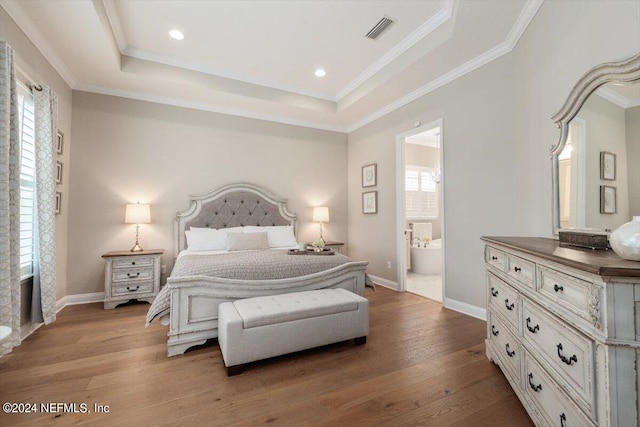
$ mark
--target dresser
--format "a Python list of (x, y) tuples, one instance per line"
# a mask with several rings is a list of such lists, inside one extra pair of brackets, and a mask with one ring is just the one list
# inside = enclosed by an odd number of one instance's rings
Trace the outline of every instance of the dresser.
[(138, 252), (124, 251), (109, 252), (101, 256), (105, 259), (105, 290), (104, 309), (113, 309), (118, 305), (133, 299), (152, 303), (160, 289), (160, 270), (161, 256), (165, 250), (158, 249), (156, 250), (146, 250)]
[(541, 238), (497, 237), (484, 237), (487, 294), (487, 357), (500, 367), (534, 422), (537, 426), (606, 426), (631, 427), (639, 425), (640, 353), (640, 262), (624, 261), (611, 251), (596, 251), (561, 246), (557, 240)]

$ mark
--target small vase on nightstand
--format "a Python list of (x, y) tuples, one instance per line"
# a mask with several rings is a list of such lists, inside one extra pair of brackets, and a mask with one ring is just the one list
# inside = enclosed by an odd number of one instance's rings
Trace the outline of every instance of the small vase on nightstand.
[(614, 252), (622, 258), (627, 260), (636, 261), (640, 261), (640, 216), (634, 216), (633, 220), (621, 226), (612, 232), (609, 238), (609, 242)]

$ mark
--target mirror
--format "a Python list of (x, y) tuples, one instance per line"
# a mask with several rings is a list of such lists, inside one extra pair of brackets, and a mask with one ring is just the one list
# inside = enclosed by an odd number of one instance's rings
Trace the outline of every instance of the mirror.
[(633, 215), (640, 215), (640, 53), (625, 61), (603, 64), (590, 69), (577, 83), (562, 109), (553, 118), (561, 129), (559, 142), (552, 148), (553, 202), (554, 233), (563, 228), (571, 228), (610, 231), (631, 220)]

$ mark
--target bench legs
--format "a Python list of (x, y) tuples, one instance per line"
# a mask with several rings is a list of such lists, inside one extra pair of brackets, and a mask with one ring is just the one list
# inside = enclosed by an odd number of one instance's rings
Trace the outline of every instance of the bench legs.
[(361, 345), (366, 344), (367, 338), (366, 336), (361, 336), (363, 337), (358, 337), (354, 339), (355, 346), (356, 345)]
[(245, 370), (246, 366), (246, 364), (239, 364), (241, 365), (237, 365), (226, 367), (227, 376), (233, 376), (241, 373)]

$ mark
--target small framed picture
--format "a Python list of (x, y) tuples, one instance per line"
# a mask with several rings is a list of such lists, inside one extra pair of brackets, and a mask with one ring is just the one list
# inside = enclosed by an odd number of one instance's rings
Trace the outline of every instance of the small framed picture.
[(362, 195), (362, 210), (363, 214), (377, 214), (377, 191), (371, 191), (369, 192), (364, 192)]
[(362, 187), (372, 187), (377, 185), (377, 164), (370, 164), (362, 167)]
[(55, 197), (55, 214), (57, 215), (61, 213), (62, 195), (62, 193), (60, 192), (56, 192)]
[(60, 184), (62, 183), (63, 171), (63, 163), (59, 161), (57, 161), (56, 164), (56, 184)]
[(600, 213), (605, 214), (613, 214), (617, 213), (616, 187), (610, 186), (600, 186)]
[(605, 180), (616, 180), (616, 154), (608, 152), (602, 151), (600, 154), (600, 179)]
[(56, 146), (56, 152), (59, 156), (63, 154), (64, 134), (59, 130), (57, 131)]

